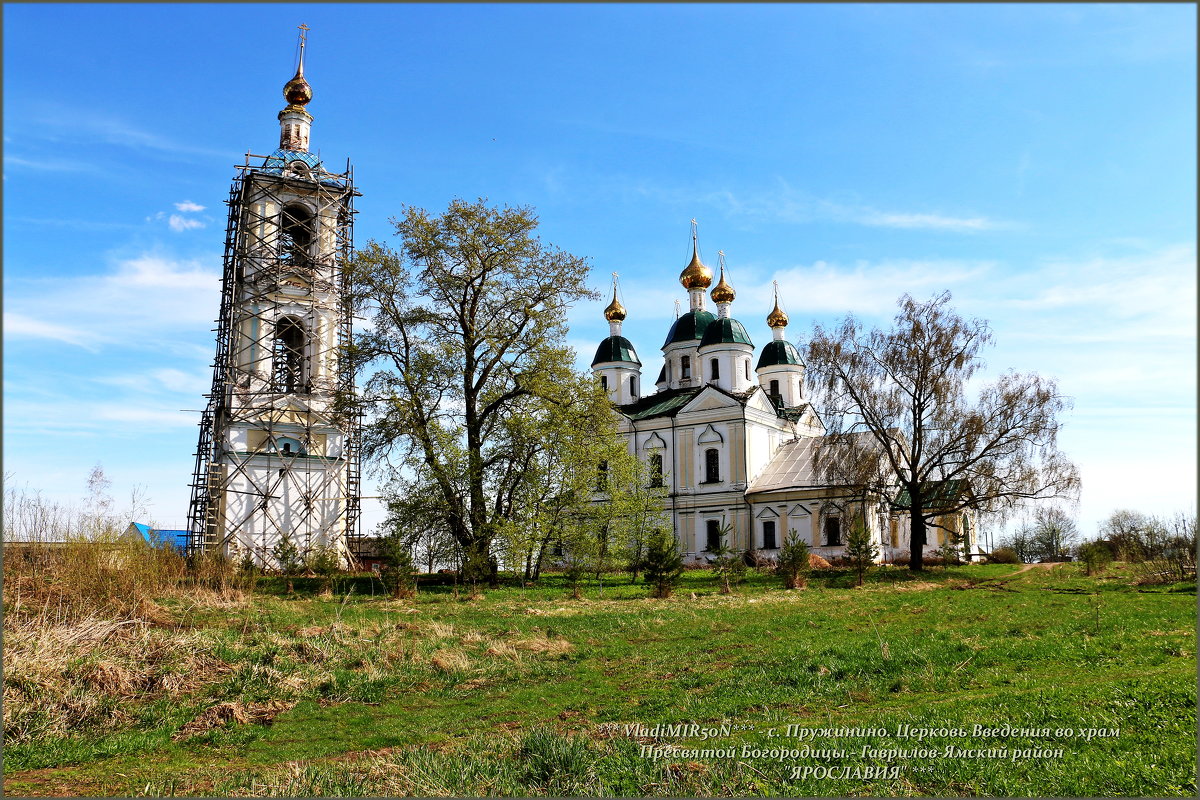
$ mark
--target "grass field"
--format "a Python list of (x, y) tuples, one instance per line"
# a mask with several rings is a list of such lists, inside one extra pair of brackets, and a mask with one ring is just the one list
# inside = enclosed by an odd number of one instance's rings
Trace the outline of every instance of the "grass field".
[[(34, 627), (5, 609), (4, 789), (7, 795), (819, 795), (1190, 796), (1196, 793), (1196, 584), (1137, 588), (1118, 564), (1097, 579), (1072, 564), (1022, 570), (1004, 565), (933, 569), (914, 579), (906, 570), (882, 569), (858, 590), (848, 572), (818, 571), (807, 590), (783, 591), (770, 576), (754, 575), (732, 595), (721, 595), (708, 572), (687, 572), (677, 596), (662, 602), (619, 575), (586, 587), (584, 601), (571, 600), (557, 575), (532, 588), (505, 587), (472, 599), (448, 586), (423, 587), (416, 600), (385, 600), (370, 578), (342, 579), (322, 598), (301, 578), (290, 598), (273, 579), (262, 579), (254, 591), (165, 596), (126, 620), (99, 617)], [(923, 738), (901, 736), (902, 728), (933, 731)], [(652, 730), (658, 724), (698, 726), (679, 730)]]

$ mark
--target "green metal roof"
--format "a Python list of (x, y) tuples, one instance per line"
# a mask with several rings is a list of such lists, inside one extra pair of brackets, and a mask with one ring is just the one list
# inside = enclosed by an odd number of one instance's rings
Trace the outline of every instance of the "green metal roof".
[(754, 346), (743, 325), (735, 319), (729, 318), (717, 318), (708, 324), (704, 332), (700, 346), (725, 343), (741, 343)]
[(704, 387), (690, 388), (662, 391), (626, 405), (620, 407), (620, 411), (631, 420), (638, 420), (661, 416), (675, 416), (681, 408), (701, 391)]
[(796, 348), (789, 342), (785, 340), (775, 340), (766, 344), (755, 369), (779, 365), (803, 365), (803, 362)]
[(695, 340), (701, 339), (710, 323), (717, 318), (710, 312), (701, 310), (702, 311), (690, 311), (680, 316), (673, 324), (664, 343), (664, 347), (673, 343)]
[(622, 336), (610, 336), (601, 342), (590, 366), (605, 362), (626, 362), (641, 365), (633, 346), (628, 339)]
[[(957, 501), (962, 496), (969, 493), (969, 483), (965, 480), (958, 479), (947, 481), (930, 481), (922, 484), (922, 491), (925, 509), (937, 509), (939, 505)], [(911, 506), (911, 497), (907, 488), (900, 488), (896, 498), (892, 503), (893, 507), (902, 509)]]

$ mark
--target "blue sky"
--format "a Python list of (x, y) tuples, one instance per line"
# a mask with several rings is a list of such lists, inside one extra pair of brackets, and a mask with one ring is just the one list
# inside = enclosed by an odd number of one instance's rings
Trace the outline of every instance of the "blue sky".
[[(792, 340), (802, 346), (813, 323), (833, 324), (847, 312), (886, 325), (904, 291), (921, 298), (949, 289), (960, 312), (990, 320), (998, 344), (987, 353), (990, 376), (1009, 368), (1054, 376), (1074, 402), (1060, 445), (1083, 470), (1079, 526), (1087, 536), (1116, 507), (1163, 513), (1196, 508), (1196, 7), (1189, 5), (223, 5), (33, 5), (4, 8), (4, 468), (11, 481), (65, 501), (82, 497), (89, 468), (101, 462), (120, 503), (135, 483), (146, 487), (159, 525), (184, 524), (201, 397), (210, 381), (226, 197), (235, 161), (276, 146), (282, 85), (293, 73), (297, 24), (311, 26), (307, 73), (314, 89), (312, 147), (335, 166), (352, 159), (361, 191), (355, 239), (390, 238), (388, 219), (407, 204), (442, 210), (453, 197), (535, 206), (545, 239), (592, 261), (591, 286), (605, 290), (617, 271), (630, 314), (625, 326), (653, 382), (685, 265), (693, 216), (707, 263), (724, 249), (738, 298), (732, 309), (759, 346), (767, 341), (771, 280), (779, 280)], [(606, 329), (600, 301), (572, 311), (570, 340), (584, 369)], [(367, 529), (381, 514), (366, 502)]]

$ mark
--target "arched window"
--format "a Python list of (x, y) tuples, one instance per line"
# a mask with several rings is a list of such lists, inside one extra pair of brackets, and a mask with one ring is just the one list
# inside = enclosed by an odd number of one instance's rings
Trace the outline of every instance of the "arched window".
[(744, 361), (744, 368), (745, 378), (748, 382), (750, 379), (750, 362), (748, 359)]
[(601, 388), (607, 390), (608, 386), (607, 376), (601, 375), (600, 379)]
[(305, 342), (305, 332), (302, 323), (291, 317), (283, 317), (276, 325), (273, 347), (273, 389), (278, 392), (295, 393), (305, 391), (303, 362)]
[(721, 546), (721, 533), (719, 520), (708, 520), (706, 524), (706, 545), (705, 550), (714, 551)]
[(649, 457), (650, 477), (650, 487), (662, 487), (664, 482), (663, 469), (663, 457), (661, 453), (651, 453)]
[(629, 384), (631, 398), (637, 398), (638, 393), (637, 384), (637, 376), (630, 375)]
[(681, 369), (681, 380), (687, 380), (691, 378), (691, 362), (689, 356), (682, 356), (680, 361)]
[(309, 249), (313, 239), (313, 214), (307, 207), (299, 204), (290, 204), (282, 208), (280, 254), (282, 261), (289, 262), (296, 267), (307, 267), (309, 263)]
[(608, 465), (606, 459), (599, 462), (597, 473), (596, 491), (606, 491), (608, 484)]
[(780, 395), (779, 386), (779, 380), (771, 380), (769, 384), (769, 393), (772, 397), (776, 397)]
[(713, 447), (705, 451), (705, 483), (712, 483), (720, 481), (719, 468), (719, 451)]
[(710, 371), (712, 380), (719, 380), (719, 363), (718, 359), (714, 358), (710, 360)]

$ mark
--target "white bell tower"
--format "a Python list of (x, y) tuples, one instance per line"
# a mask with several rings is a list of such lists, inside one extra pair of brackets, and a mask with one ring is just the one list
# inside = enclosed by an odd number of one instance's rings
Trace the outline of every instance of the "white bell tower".
[(309, 149), (311, 88), (304, 75), (307, 26), (301, 26), (298, 69), (282, 90), (288, 105), (279, 113), (279, 146), (268, 156), (247, 155), (231, 188), (212, 390), (202, 419), (189, 518), (189, 552), (217, 549), (237, 560), (248, 556), (261, 566), (276, 566), (281, 547), (290, 544), (302, 556), (318, 548), (331, 548), (346, 562), (356, 547), (360, 497), (357, 420), (339, 401), (353, 398), (353, 369), (340, 358), (340, 348), (350, 341), (351, 320), (342, 265), (352, 252), (353, 198), (358, 196), (348, 162), (344, 173), (331, 172)]

